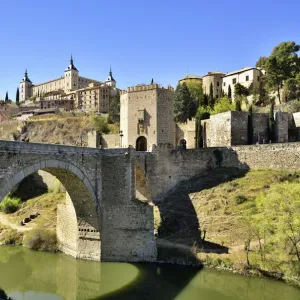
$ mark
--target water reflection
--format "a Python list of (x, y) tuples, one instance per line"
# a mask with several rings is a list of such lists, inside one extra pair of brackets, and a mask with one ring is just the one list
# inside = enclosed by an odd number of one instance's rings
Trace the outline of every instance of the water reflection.
[(113, 263), (100, 263), (77, 260), (63, 254), (54, 254), (30, 251), (21, 247), (12, 247), (2, 246), (0, 250), (0, 287), (14, 300), (25, 299), (32, 300), (43, 299), (49, 300), (68, 299), (168, 299), (191, 300), (195, 299), (208, 300), (280, 300), (295, 300), (300, 299), (300, 290), (294, 287), (289, 286), (281, 282), (253, 277), (246, 277), (220, 272), (168, 265)]

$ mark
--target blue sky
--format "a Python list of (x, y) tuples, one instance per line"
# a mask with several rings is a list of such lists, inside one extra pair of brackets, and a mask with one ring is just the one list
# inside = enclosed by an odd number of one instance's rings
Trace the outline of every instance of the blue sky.
[(16, 90), (27, 66), (30, 79), (36, 84), (62, 76), (69, 62), (70, 53), (73, 54), (75, 66), (79, 69), (80, 75), (96, 79), (103, 80), (107, 77), (110, 65), (119, 88), (150, 82), (151, 78), (164, 85), (170, 84), (176, 86), (177, 80), (188, 74), (203, 75), (212, 70), (227, 72), (247, 66), (254, 66), (259, 56), (268, 55), (279, 42), (293, 40), (300, 43), (300, 0), (259, 0), (247, 1), (233, 0), (229, 1), (219, 0), (210, 1), (196, 0), (183, 1), (173, 0), (87, 0), (83, 1), (75, 0), (2, 0), (1, 4), (0, 31), (1, 42), (0, 53), (0, 99), (4, 99), (6, 90), (14, 101)]

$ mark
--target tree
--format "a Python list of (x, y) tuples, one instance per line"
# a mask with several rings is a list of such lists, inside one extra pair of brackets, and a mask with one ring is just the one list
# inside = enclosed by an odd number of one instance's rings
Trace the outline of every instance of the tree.
[(256, 63), (256, 67), (259, 68), (265, 69), (265, 66), (268, 59), (268, 57), (260, 57), (258, 61)]
[(237, 85), (236, 83), (234, 87), (235, 91), (235, 95), (240, 96), (248, 96), (249, 94), (249, 90), (243, 85), (239, 83), (237, 83)]
[(241, 101), (240, 97), (237, 97), (235, 101), (235, 110), (238, 111), (242, 111), (241, 106)]
[(298, 183), (293, 183), (285, 182), (272, 188), (267, 194), (262, 194), (257, 198), (256, 202), (262, 218), (267, 227), (266, 227), (276, 245), (276, 249), (279, 247), (284, 250), (288, 258), (291, 253), (295, 255), (298, 261), (300, 261), (300, 200), (299, 196), (300, 192), (300, 187)]
[(104, 134), (108, 134), (110, 130), (109, 129), (106, 119), (103, 116), (99, 115), (95, 115), (93, 118), (93, 119), (95, 130)]
[(280, 88), (281, 89), (284, 81), (290, 78), (295, 78), (300, 71), (300, 57), (298, 57), (297, 53), (300, 49), (300, 45), (298, 45), (293, 41), (291, 42), (283, 42), (276, 46), (273, 50), (270, 56), (267, 59), (266, 57), (260, 58), (257, 64), (261, 66), (265, 69), (266, 73), (266, 82), (269, 88), (273, 90), (277, 91), (278, 99), (281, 104)]
[(19, 105), (19, 88), (17, 88), (16, 95), (16, 104)]
[(196, 118), (196, 148), (198, 148), (203, 147), (203, 143), (202, 130), (201, 121), (209, 118), (210, 116), (210, 110), (209, 108), (204, 106), (200, 106), (197, 111)]
[(115, 95), (112, 97), (109, 108), (108, 121), (109, 123), (113, 123), (120, 122), (120, 94), (119, 90), (117, 90)]
[(270, 107), (269, 116), (269, 137), (272, 142), (274, 139), (275, 122), (274, 115), (274, 104), (272, 103)]
[(207, 106), (209, 101), (209, 98), (207, 94), (204, 94), (203, 97), (203, 102), (204, 106)]
[[(297, 80), (297, 78), (288, 78), (284, 83), (284, 88), (287, 100), (299, 99), (300, 93), (300, 88), (299, 90), (300, 82), (300, 81)], [(299, 74), (300, 76), (300, 73)]]
[(215, 103), (213, 111), (211, 111), (211, 115), (212, 115), (228, 111), (233, 111), (235, 108), (233, 103), (232, 105), (231, 99), (230, 99), (227, 97), (221, 97), (223, 98), (218, 98), (216, 103)]
[(191, 118), (191, 113), (193, 104), (193, 100), (191, 97), (190, 92), (186, 84), (182, 83), (177, 85), (174, 95), (174, 109), (175, 121), (180, 122), (185, 122), (189, 119)]
[(231, 87), (229, 84), (228, 89), (228, 96), (227, 94), (228, 98), (232, 98), (232, 94)]
[(214, 107), (214, 100), (213, 89), (213, 85), (211, 82), (210, 87), (210, 89), (208, 101), (209, 106), (212, 108)]
[[(204, 105), (204, 95), (202, 85), (197, 83), (191, 82), (187, 82), (189, 83), (186, 83), (188, 88), (189, 88), (191, 98), (195, 101), (197, 108), (200, 106)], [(195, 117), (196, 113), (196, 111), (194, 114)]]
[(5, 101), (6, 104), (9, 100), (8, 96), (8, 92), (6, 92)]

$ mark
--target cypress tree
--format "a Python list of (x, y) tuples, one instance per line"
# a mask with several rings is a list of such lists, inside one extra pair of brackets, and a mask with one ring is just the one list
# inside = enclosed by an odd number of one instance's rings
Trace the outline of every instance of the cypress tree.
[(241, 106), (241, 101), (238, 97), (235, 102), (235, 110), (238, 111), (242, 111)]
[(6, 92), (5, 101), (7, 104), (8, 100), (8, 92)]
[(269, 139), (272, 141), (274, 141), (274, 129), (275, 125), (274, 112), (274, 104), (272, 103), (270, 107), (269, 116)]
[(19, 88), (17, 88), (16, 95), (16, 104), (19, 105)]
[(183, 84), (178, 84), (174, 94), (174, 111), (175, 121), (180, 122), (186, 122), (190, 117), (191, 109), (193, 100), (190, 95), (189, 89), (185, 83), (181, 83)]
[(231, 87), (229, 84), (228, 91), (228, 98), (232, 98), (232, 94)]
[(210, 89), (208, 103), (211, 108), (215, 107), (214, 106), (214, 102), (213, 91), (213, 85), (211, 82), (210, 87)]

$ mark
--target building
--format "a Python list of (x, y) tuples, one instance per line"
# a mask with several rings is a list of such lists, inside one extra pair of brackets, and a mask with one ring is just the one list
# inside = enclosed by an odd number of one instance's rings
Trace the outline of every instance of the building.
[(229, 87), (230, 87), (232, 94), (232, 98), (234, 99), (235, 97), (234, 92), (234, 88), (235, 84), (239, 83), (248, 88), (255, 89), (259, 90), (261, 83), (261, 79), (263, 75), (263, 70), (259, 68), (255, 68), (248, 67), (228, 73), (222, 78), (222, 87), (224, 91), (225, 94), (228, 94)]
[(198, 85), (202, 85), (202, 77), (200, 76), (188, 74), (188, 75), (178, 81), (179, 84), (186, 83), (188, 85), (190, 83)]
[(168, 143), (174, 145), (175, 136), (174, 107), (173, 99), (174, 89), (170, 86), (164, 88), (157, 84), (150, 84), (141, 86), (131, 87), (121, 92), (120, 130), (122, 133), (122, 142), (121, 147), (126, 147), (131, 146), (135, 147), (137, 151), (150, 151), (153, 145), (157, 145), (160, 143)]
[(107, 78), (104, 82), (80, 76), (78, 70), (75, 66), (71, 55), (70, 63), (62, 77), (39, 84), (33, 84), (29, 78), (27, 70), (20, 84), (20, 96), (21, 106), (32, 106), (32, 102), (43, 102), (40, 107), (42, 109), (46, 109), (56, 107), (70, 109), (78, 108), (80, 109), (95, 110), (99, 112), (104, 112), (108, 111), (109, 101), (109, 97), (114, 95), (116, 91), (116, 82), (113, 77), (111, 69)]
[(208, 72), (208, 74), (203, 76), (202, 78), (203, 84), (202, 82), (203, 88), (203, 93), (209, 95), (210, 93), (210, 88), (212, 84), (213, 90), (213, 96), (214, 98), (218, 98), (221, 97), (222, 93), (222, 79), (225, 75), (224, 73), (220, 72)]

